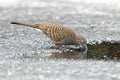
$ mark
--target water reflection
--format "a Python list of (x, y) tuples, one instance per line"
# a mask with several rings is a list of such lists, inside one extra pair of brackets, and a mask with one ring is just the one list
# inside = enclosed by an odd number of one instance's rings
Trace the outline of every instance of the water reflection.
[(60, 58), (73, 59), (86, 59), (87, 57), (87, 55), (83, 55), (83, 52), (81, 52), (78, 50), (74, 50), (72, 51), (68, 51), (60, 53), (56, 52), (52, 53), (50, 56), (50, 58), (60, 59)]
[(85, 54), (83, 53), (85, 52), (80, 49), (69, 49), (71, 50), (61, 51), (56, 51), (54, 50), (50, 53), (36, 53), (28, 54), (24, 54), (17, 56), (18, 59), (18, 57), (23, 59), (28, 58), (41, 59), (41, 58), (44, 59), (86, 59), (87, 58), (87, 54)]
[[(88, 51), (86, 55), (84, 55), (84, 50), (78, 49), (74, 49), (76, 48), (64, 51), (57, 51), (53, 49), (52, 50), (51, 48), (52, 52), (46, 53), (45, 54), (43, 50), (43, 53), (39, 53), (35, 52), (37, 53), (28, 54), (24, 54), (19, 56), (19, 55), (16, 56), (24, 59), (25, 58), (43, 59), (95, 59), (100, 60), (98, 59), (111, 60), (120, 60), (120, 42), (113, 42), (115, 43), (107, 42), (101, 42), (103, 43), (88, 44)], [(47, 49), (44, 51), (48, 51), (51, 49)]]
[(97, 43), (97, 42), (94, 44), (88, 44), (89, 49), (88, 52), (88, 58), (94, 59), (98, 59), (111, 60), (120, 60), (120, 42), (119, 41), (117, 42), (105, 42)]

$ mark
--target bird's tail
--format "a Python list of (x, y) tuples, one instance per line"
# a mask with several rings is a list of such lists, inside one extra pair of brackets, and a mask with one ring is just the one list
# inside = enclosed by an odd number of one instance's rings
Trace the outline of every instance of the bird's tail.
[(29, 23), (17, 22), (11, 22), (11, 24), (22, 25), (31, 27), (36, 28), (40, 27), (36, 24)]

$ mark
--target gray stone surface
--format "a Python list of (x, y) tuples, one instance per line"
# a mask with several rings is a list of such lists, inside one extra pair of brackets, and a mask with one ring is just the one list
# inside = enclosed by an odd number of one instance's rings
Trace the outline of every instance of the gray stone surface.
[(120, 64), (119, 62), (111, 61), (107, 61), (87, 60), (83, 60), (61, 59), (56, 59), (42, 58), (46, 55), (50, 55), (52, 51), (53, 52), (56, 50), (47, 50), (46, 48), (51, 46), (52, 45), (49, 39), (44, 35), (35, 29), (30, 28), (22, 26), (18, 26), (9, 24), (11, 20), (12, 21), (31, 22), (35, 23), (47, 21), (50, 22), (60, 23), (61, 24), (66, 25), (73, 29), (76, 33), (84, 35), (87, 39), (88, 43), (94, 42), (99, 41), (97, 42), (106, 41), (119, 41), (120, 39), (120, 27), (119, 29), (120, 23), (119, 24), (120, 18), (120, 14), (119, 0), (115, 0), (115, 1), (110, 0), (110, 2), (108, 5), (108, 0), (103, 1), (98, 0), (99, 2), (92, 0), (88, 1), (86, 0), (82, 1), (82, 0), (79, 1), (75, 0), (76, 1), (70, 0), (36, 0), (15, 0), (17, 1), (12, 0), (11, 4), (3, 5), (0, 6), (0, 80), (120, 80)]

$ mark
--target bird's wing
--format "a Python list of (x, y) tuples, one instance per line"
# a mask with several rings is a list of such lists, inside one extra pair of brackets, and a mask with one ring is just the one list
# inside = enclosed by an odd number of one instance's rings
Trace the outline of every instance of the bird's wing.
[(67, 38), (74, 38), (76, 36), (75, 32), (71, 29), (67, 27), (60, 24), (51, 23), (45, 22), (44, 23), (40, 23), (39, 29), (45, 34), (53, 41), (55, 42), (59, 42)]

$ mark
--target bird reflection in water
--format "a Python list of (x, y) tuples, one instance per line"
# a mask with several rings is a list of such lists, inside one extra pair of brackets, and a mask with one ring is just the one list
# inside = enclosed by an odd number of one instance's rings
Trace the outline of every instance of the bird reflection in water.
[[(63, 59), (61, 58), (66, 59), (86, 59), (87, 57), (87, 48), (86, 50), (81, 48), (75, 48), (67, 47), (66, 50), (65, 50), (61, 52), (54, 52), (50, 54), (52, 55), (48, 56), (53, 59)], [(58, 49), (57, 47), (56, 49)], [(53, 48), (53, 47), (52, 46), (52, 48)]]

